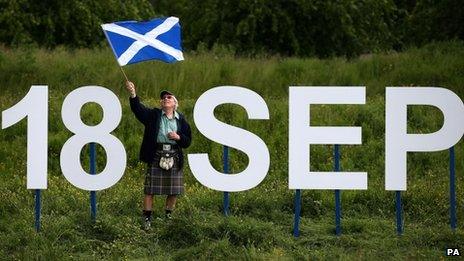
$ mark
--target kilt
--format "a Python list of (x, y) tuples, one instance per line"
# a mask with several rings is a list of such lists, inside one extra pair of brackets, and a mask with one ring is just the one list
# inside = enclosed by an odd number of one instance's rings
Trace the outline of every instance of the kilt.
[(183, 179), (183, 172), (179, 165), (178, 157), (174, 157), (174, 164), (172, 168), (167, 170), (160, 168), (159, 164), (160, 156), (155, 156), (153, 163), (147, 165), (146, 176), (145, 174), (144, 191), (144, 195), (178, 195), (183, 194), (184, 190)]

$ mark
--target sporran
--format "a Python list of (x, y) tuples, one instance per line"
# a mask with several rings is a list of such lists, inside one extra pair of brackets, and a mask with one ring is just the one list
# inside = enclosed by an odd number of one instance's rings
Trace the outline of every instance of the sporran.
[(163, 151), (157, 153), (160, 153), (160, 159), (159, 164), (160, 168), (165, 169), (163, 170), (168, 170), (172, 168), (174, 164), (174, 158), (176, 155), (177, 154), (175, 150), (172, 150), (172, 146), (168, 144), (163, 144)]

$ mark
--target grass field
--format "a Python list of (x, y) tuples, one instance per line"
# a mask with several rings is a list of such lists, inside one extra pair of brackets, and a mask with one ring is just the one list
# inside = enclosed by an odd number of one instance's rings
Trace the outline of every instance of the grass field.
[[(150, 233), (140, 230), (144, 165), (137, 160), (143, 129), (129, 109), (127, 92), (123, 89), (124, 79), (109, 48), (101, 50), (69, 50), (60, 48), (50, 51), (39, 49), (0, 49), (0, 110), (5, 110), (19, 101), (33, 84), (49, 85), (49, 170), (48, 189), (42, 192), (42, 226), (40, 234), (34, 231), (34, 193), (26, 189), (26, 120), (0, 132), (0, 255), (7, 259), (215, 259), (295, 259), (435, 259), (444, 257), (446, 247), (457, 247), (464, 252), (464, 234), (462, 229), (464, 193), (460, 186), (464, 181), (463, 174), (464, 148), (461, 141), (456, 145), (456, 157), (458, 213), (458, 230), (454, 233), (449, 227), (448, 180), (448, 151), (408, 154), (408, 189), (403, 195), (405, 231), (402, 236), (396, 236), (394, 192), (384, 190), (384, 144), (385, 86), (434, 86), (448, 88), (464, 99), (464, 42), (432, 43), (420, 49), (411, 49), (402, 53), (374, 54), (351, 60), (336, 58), (326, 60), (277, 57), (233, 57), (227, 50), (217, 49), (210, 52), (187, 53), (185, 62), (174, 64), (147, 62), (124, 67), (127, 75), (137, 86), (139, 95), (145, 104), (156, 106), (160, 89), (171, 89), (180, 99), (180, 109), (191, 123), (194, 139), (192, 145), (185, 153), (209, 153), (212, 165), (222, 171), (222, 146), (208, 140), (198, 132), (193, 121), (193, 109), (197, 98), (208, 89), (223, 85), (241, 86), (253, 90), (264, 98), (269, 108), (270, 120), (249, 120), (243, 108), (231, 105), (220, 106), (214, 113), (222, 121), (249, 130), (262, 138), (269, 148), (271, 163), (268, 175), (260, 185), (246, 192), (231, 193), (231, 215), (225, 218), (222, 213), (222, 193), (208, 189), (197, 182), (186, 164), (185, 175), (186, 194), (180, 198), (172, 221), (156, 220)], [(297, 239), (292, 236), (294, 191), (288, 189), (288, 86), (367, 86), (366, 105), (311, 106), (312, 125), (362, 126), (363, 145), (341, 146), (341, 169), (347, 171), (368, 171), (368, 191), (342, 191), (343, 216), (341, 237), (334, 234), (334, 191), (304, 190), (302, 200), (301, 236)], [(61, 174), (59, 159), (61, 148), (72, 133), (66, 129), (61, 119), (61, 107), (65, 96), (75, 88), (88, 85), (104, 86), (115, 92), (120, 99), (123, 110), (122, 121), (114, 133), (124, 144), (129, 159), (124, 177), (114, 186), (98, 193), (98, 215), (95, 224), (90, 220), (89, 193), (73, 186)], [(426, 133), (438, 130), (444, 121), (438, 109), (428, 106), (411, 106), (408, 110), (408, 131), (412, 133)], [(332, 145), (311, 146), (311, 170), (326, 171), (333, 170)], [(88, 103), (81, 111), (83, 122), (96, 125), (103, 117), (98, 105)], [(244, 169), (248, 162), (247, 155), (231, 149), (231, 171), (237, 173)], [(97, 169), (102, 170), (106, 162), (104, 150), (99, 146)], [(155, 217), (161, 217), (164, 199), (155, 198)], [(87, 150), (82, 150), (83, 168), (88, 169)]]

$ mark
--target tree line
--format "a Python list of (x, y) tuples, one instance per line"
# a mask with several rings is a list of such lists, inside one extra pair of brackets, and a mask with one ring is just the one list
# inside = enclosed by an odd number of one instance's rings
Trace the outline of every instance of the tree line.
[(35, 45), (40, 47), (51, 48), (61, 45), (77, 48), (85, 47), (89, 48), (106, 44), (99, 24), (116, 21), (129, 20), (146, 20), (159, 16), (179, 16), (182, 26), (183, 46), (185, 50), (209, 49), (221, 46), (241, 55), (268, 54), (327, 57), (334, 56), (344, 56), (351, 57), (364, 53), (389, 50), (400, 50), (409, 46), (419, 46), (432, 41), (441, 41), (455, 39), (464, 39), (464, 7), (459, 0), (319, 0), (179, 0), (175, 1), (165, 0), (103, 0), (99, 1), (83, 0), (45, 0), (41, 1), (29, 0), (0, 0), (0, 42), (7, 46)]

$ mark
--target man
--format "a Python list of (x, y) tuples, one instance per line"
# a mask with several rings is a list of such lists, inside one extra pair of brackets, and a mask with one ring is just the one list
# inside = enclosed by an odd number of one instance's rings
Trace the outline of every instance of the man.
[(144, 218), (144, 228), (148, 230), (151, 226), (153, 195), (167, 195), (165, 205), (165, 215), (167, 219), (171, 219), (178, 195), (184, 193), (183, 178), (183, 164), (184, 160), (182, 149), (190, 146), (191, 142), (191, 132), (190, 127), (185, 118), (181, 113), (177, 111), (178, 105), (177, 99), (171, 92), (164, 90), (160, 92), (160, 108), (148, 108), (143, 105), (136, 93), (135, 86), (131, 81), (126, 81), (126, 87), (130, 94), (130, 103), (131, 109), (136, 117), (145, 127), (144, 134), (140, 151), (140, 160), (147, 163), (147, 167), (144, 186), (143, 214)]

